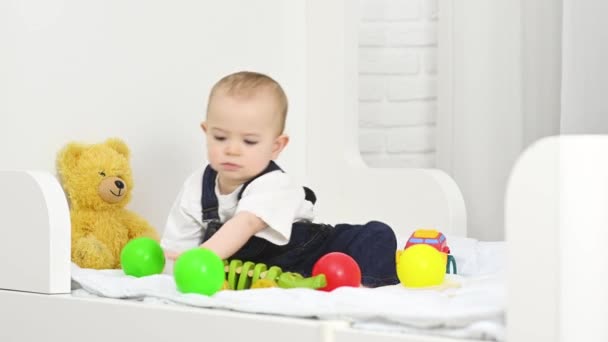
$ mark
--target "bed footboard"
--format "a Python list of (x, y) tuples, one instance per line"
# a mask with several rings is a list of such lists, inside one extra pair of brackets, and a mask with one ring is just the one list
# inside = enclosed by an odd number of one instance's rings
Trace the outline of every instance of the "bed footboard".
[(0, 289), (53, 294), (70, 292), (70, 222), (68, 205), (64, 193), (55, 177), (48, 172), (24, 171), (0, 171), (0, 187), (2, 191), (0, 203), (2, 222), (0, 226), (0, 269), (2, 273), (0, 280)]
[(608, 312), (608, 297), (605, 278), (608, 261), (606, 257), (606, 242), (608, 238), (608, 136), (565, 136), (546, 138), (534, 144), (521, 156), (513, 170), (506, 194), (506, 231), (509, 269), (507, 323), (509, 341), (608, 341), (608, 327), (605, 323)]

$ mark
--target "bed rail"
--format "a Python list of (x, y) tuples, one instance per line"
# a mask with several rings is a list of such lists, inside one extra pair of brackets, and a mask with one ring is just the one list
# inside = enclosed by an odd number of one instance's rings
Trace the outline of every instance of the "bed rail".
[(3, 273), (0, 277), (0, 289), (51, 294), (70, 293), (70, 221), (68, 204), (61, 186), (51, 173), (39, 171), (0, 171), (0, 188), (2, 192), (0, 199), (0, 215), (2, 219), (0, 226), (0, 269)]

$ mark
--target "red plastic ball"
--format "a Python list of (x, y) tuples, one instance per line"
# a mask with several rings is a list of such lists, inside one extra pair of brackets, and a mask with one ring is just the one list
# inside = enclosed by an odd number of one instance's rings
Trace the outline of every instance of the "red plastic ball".
[(361, 283), (361, 274), (360, 267), (354, 259), (348, 255), (340, 252), (332, 252), (323, 256), (314, 264), (312, 272), (313, 276), (320, 274), (324, 274), (328, 285), (318, 290), (331, 291), (338, 287), (344, 286), (359, 287)]

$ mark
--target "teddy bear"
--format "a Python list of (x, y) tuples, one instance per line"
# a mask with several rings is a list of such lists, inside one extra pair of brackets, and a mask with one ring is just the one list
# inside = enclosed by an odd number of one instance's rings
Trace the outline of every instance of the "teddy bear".
[(149, 237), (159, 241), (157, 231), (144, 219), (126, 208), (130, 200), (133, 187), (133, 182), (130, 164), (130, 151), (125, 142), (117, 138), (110, 138), (102, 143), (94, 144), (68, 143), (57, 155), (57, 170), (60, 182), (66, 194), (70, 206), (71, 228), (71, 260), (82, 268), (106, 269), (120, 268), (120, 253), (127, 242), (136, 237)]

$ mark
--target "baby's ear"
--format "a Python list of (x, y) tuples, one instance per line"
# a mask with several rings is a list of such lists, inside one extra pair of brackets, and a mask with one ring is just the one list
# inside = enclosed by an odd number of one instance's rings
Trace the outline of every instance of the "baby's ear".
[(70, 170), (75, 168), (82, 153), (87, 147), (85, 145), (77, 143), (69, 143), (59, 152), (57, 158), (56, 162), (57, 170), (60, 175), (65, 173), (65, 171)]
[(130, 155), (130, 151), (128, 147), (124, 141), (118, 138), (110, 138), (105, 141), (106, 146), (107, 145), (126, 158), (129, 159)]

